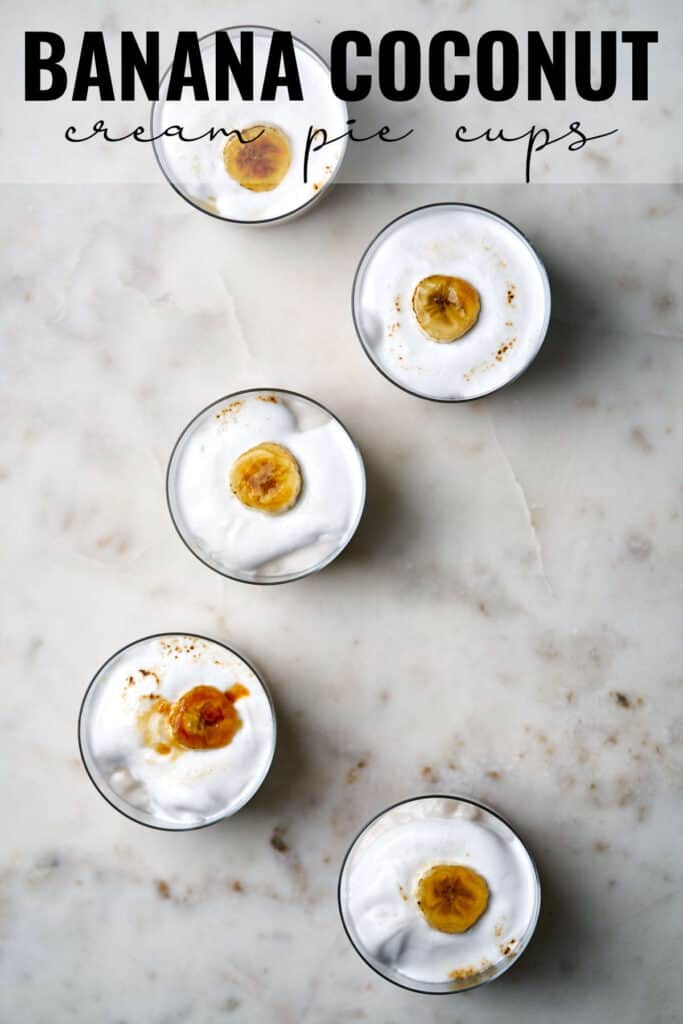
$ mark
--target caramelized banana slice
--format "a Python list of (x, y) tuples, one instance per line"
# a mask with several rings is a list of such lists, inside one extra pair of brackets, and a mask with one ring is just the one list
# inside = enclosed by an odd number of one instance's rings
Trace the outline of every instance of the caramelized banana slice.
[(237, 135), (230, 136), (223, 149), (223, 159), (226, 172), (245, 189), (258, 192), (273, 190), (279, 185), (287, 173), (291, 163), (291, 149), (287, 138), (281, 130), (273, 126), (255, 125), (241, 131), (242, 143)]
[(486, 909), (489, 897), (489, 890), (486, 880), (471, 868), (461, 865), (436, 865), (419, 879), (417, 893), (417, 902), (428, 924), (434, 929), (451, 934), (465, 932), (479, 919)]
[(477, 290), (464, 279), (442, 275), (431, 275), (421, 280), (416, 287), (412, 299), (413, 309), (419, 325), (423, 331), (430, 339), (440, 343), (451, 342), (463, 336), (477, 321), (480, 310), (480, 299)]
[(228, 745), (242, 724), (229, 692), (224, 693), (214, 687), (201, 685), (195, 687), (184, 694), (172, 705), (169, 716), (169, 723), (175, 740), (180, 746), (192, 749), (214, 749)]
[(287, 448), (275, 443), (265, 442), (248, 450), (238, 457), (230, 470), (230, 486), (236, 497), (248, 507), (272, 514), (282, 513), (293, 507), (300, 494), (302, 482), (299, 466), (295, 458)]

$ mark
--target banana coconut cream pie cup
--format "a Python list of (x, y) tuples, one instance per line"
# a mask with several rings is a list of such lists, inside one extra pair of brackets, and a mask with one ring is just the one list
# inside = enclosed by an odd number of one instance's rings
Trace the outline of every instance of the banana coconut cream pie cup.
[(547, 273), (535, 249), (519, 230), (499, 215), (479, 207), (456, 203), (441, 203), (414, 209), (391, 222), (371, 242), (361, 260), (354, 279), (352, 299), (353, 319), (360, 342), (373, 364), (391, 382), (419, 398), (455, 403), (485, 396), (513, 381), (529, 366), (543, 344), (550, 319), (551, 299)]
[(85, 694), (79, 715), (78, 736), (83, 765), (99, 793), (118, 811), (143, 825), (175, 831), (199, 828), (235, 814), (255, 794), (269, 770), (275, 750), (276, 730), (274, 708), (263, 680), (243, 657), (219, 642), (192, 634), (165, 633), (134, 641), (115, 653), (96, 673)]
[(427, 796), (410, 799), (388, 808), (370, 821), (354, 840), (341, 867), (338, 894), (342, 923), (349, 939), (361, 958), (382, 977), (404, 988), (423, 993), (449, 993), (467, 990), (498, 978), (516, 962), (533, 936), (540, 910), (540, 880), (530, 854), (512, 827), (493, 810), (473, 800), (456, 796)]
[[(320, 56), (303, 41), (291, 37), (302, 96), (300, 100), (291, 99), (286, 85), (278, 85), (273, 99), (260, 99), (274, 30), (258, 26), (237, 26), (223, 30), (239, 59), (248, 66), (249, 36), (253, 38), (253, 99), (243, 100), (233, 80), (229, 84), (229, 99), (215, 99), (216, 63), (216, 33), (210, 33), (199, 41), (209, 100), (196, 100), (192, 89), (186, 86), (179, 99), (168, 99), (171, 67), (162, 78), (158, 101), (153, 105), (151, 123), (154, 151), (162, 172), (174, 190), (196, 208), (223, 220), (244, 224), (269, 224), (289, 219), (309, 209), (326, 194), (341, 165), (347, 147), (348, 115), (346, 104), (335, 96), (331, 86), (329, 68)], [(175, 126), (182, 126), (184, 139), (177, 137)]]
[(360, 452), (342, 423), (324, 406), (302, 395), (281, 389), (240, 391), (217, 401), (195, 416), (182, 433), (171, 454), (167, 475), (167, 499), (172, 520), (183, 542), (205, 565), (232, 579), (250, 583), (272, 584), (291, 581), (322, 569), (341, 553), (356, 531), (365, 504), (365, 472)]

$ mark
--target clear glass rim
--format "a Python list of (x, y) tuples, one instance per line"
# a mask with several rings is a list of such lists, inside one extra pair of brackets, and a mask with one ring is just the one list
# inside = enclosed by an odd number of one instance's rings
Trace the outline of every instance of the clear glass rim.
[[(243, 389), (218, 398), (199, 411), (184, 427), (173, 446), (168, 462), (165, 481), (167, 507), (176, 532), (187, 548), (204, 566), (223, 577), (238, 582), (258, 586), (271, 586), (284, 584), (308, 577), (321, 571), (339, 557), (351, 542), (357, 531), (364, 512), (367, 495), (367, 478), (362, 454), (352, 435), (342, 421), (323, 404), (302, 393), (278, 387), (272, 388), (259, 387)], [(196, 422), (216, 405), (230, 402), (243, 396), (261, 393), (277, 394), (299, 399), (309, 403), (319, 408), (341, 427), (353, 447), (361, 474), (362, 492), (356, 517), (344, 543), (318, 564), (302, 572), (287, 574), (271, 579), (254, 579), (230, 573), (210, 564), (194, 548), (183, 534), (173, 512), (171, 497), (171, 474), (175, 457), (181, 443)]]
[[(221, 215), (198, 205), (182, 191), (167, 172), (157, 144), (158, 140), (152, 139), (152, 149), (157, 163), (165, 180), (178, 195), (194, 209), (206, 215), (223, 222), (246, 226), (263, 226), (292, 219), (316, 204), (329, 190), (337, 176), (345, 157), (348, 144), (348, 135), (342, 141), (342, 151), (335, 167), (320, 190), (299, 206), (275, 217), (252, 220), (245, 220)], [(262, 36), (271, 34), (278, 30), (272, 27), (260, 25), (241, 24), (211, 31), (197, 38), (200, 45), (219, 32), (229, 33), (251, 31)], [(300, 38), (290, 32), (293, 42), (304, 50), (330, 74), (330, 66), (316, 50)], [(150, 135), (155, 136), (154, 125), (156, 108), (163, 102), (159, 99), (152, 103), (150, 118)], [(169, 64), (161, 76), (159, 83), (159, 91), (170, 72), (173, 64)], [(344, 101), (338, 100), (344, 106), (345, 118), (348, 125), (348, 106)]]
[[(452, 201), (442, 201), (421, 205), (405, 212), (392, 219), (377, 232), (366, 246), (356, 268), (353, 279), (351, 295), (352, 317), (355, 331), (363, 352), (377, 371), (394, 386), (416, 398), (441, 404), (457, 404), (478, 401), (491, 395), (514, 383), (533, 363), (541, 350), (546, 339), (551, 319), (552, 295), (547, 269), (537, 250), (526, 235), (512, 222), (495, 211), (477, 204)], [(538, 346), (516, 374), (497, 386), (479, 394), (466, 397), (442, 398), (424, 394), (414, 390), (399, 382), (382, 367), (373, 356), (364, 338), (357, 313), (357, 295), (360, 276), (370, 252), (381, 237), (400, 221), (421, 212), (434, 208), (467, 209), (478, 211), (496, 219), (514, 232), (529, 249), (538, 266), (544, 286), (546, 298), (546, 312)]]
[[(357, 833), (351, 842), (343, 858), (339, 873), (337, 888), (337, 897), (338, 909), (343, 929), (352, 947), (363, 962), (380, 977), (399, 988), (409, 991), (429, 995), (454, 995), (475, 990), (498, 979), (515, 965), (521, 958), (534, 936), (540, 914), (541, 902), (541, 882), (538, 868), (527, 844), (507, 819), (490, 806), (473, 798), (457, 794), (427, 793), (399, 800), (384, 808), (368, 820)], [(532, 869), (535, 886), (536, 901), (535, 912), (528, 927), (525, 942), (512, 958), (507, 958), (507, 963), (493, 976), (480, 980), (469, 986), (461, 987), (446, 987), (450, 983), (422, 983), (408, 984), (386, 974), (376, 967), (360, 948), (354, 939), (344, 917), (342, 894), (342, 884), (347, 863), (354, 848), (359, 840), (375, 822), (391, 811), (408, 804), (432, 799), (465, 803), (485, 811), (493, 816), (509, 829), (521, 844), (527, 856)], [(431, 984), (438, 987), (425, 987)]]
[[(223, 642), (198, 633), (172, 630), (152, 634), (132, 640), (117, 650), (100, 665), (87, 686), (81, 701), (77, 722), (77, 737), (80, 757), (84, 770), (97, 792), (110, 806), (124, 817), (144, 827), (166, 832), (180, 832), (195, 831), (212, 826), (237, 814), (256, 794), (263, 784), (272, 766), (277, 744), (277, 719), (273, 699), (265, 680), (250, 660), (241, 653)], [(107, 666), (128, 649), (142, 643), (164, 637), (186, 637), (200, 640), (217, 645), (244, 662), (261, 684), (269, 704), (273, 734), (270, 755), (261, 776), (245, 801), (233, 810), (201, 824), (173, 826), (144, 821), (120, 807), (104, 792), (94, 777), (88, 765), (85, 750), (87, 746), (82, 735), (84, 712), (89, 695), (94, 689)]]

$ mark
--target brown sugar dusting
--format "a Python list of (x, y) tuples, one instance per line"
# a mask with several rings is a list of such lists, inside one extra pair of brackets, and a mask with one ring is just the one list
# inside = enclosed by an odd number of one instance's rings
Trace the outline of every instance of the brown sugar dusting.
[(400, 327), (400, 321), (396, 321), (387, 325), (387, 332), (389, 337), (393, 337), (396, 332)]
[[(142, 668), (136, 671), (145, 680), (149, 680), (151, 684), (158, 688), (161, 684), (159, 673), (153, 670)], [(136, 685), (135, 673), (128, 676), (124, 685), (124, 691)], [(159, 693), (149, 693), (140, 696), (153, 698), (157, 697)]]
[(279, 404), (280, 399), (276, 396), (271, 394), (272, 395), (258, 395), (258, 400), (264, 402), (264, 403)]
[(242, 400), (236, 399), (220, 410), (214, 417), (220, 422), (227, 420), (231, 420), (234, 422), (244, 403)]
[(139, 671), (142, 676), (146, 678), (151, 676), (154, 680), (156, 685), (160, 687), (160, 678), (158, 673), (154, 670), (141, 668)]
[(457, 981), (461, 981), (468, 980), (479, 974), (479, 968), (474, 966), (467, 966), (469, 967), (455, 969), (449, 972), (448, 976), (450, 980)]
[(198, 638), (187, 636), (174, 636), (170, 637), (165, 637), (160, 640), (160, 647), (164, 656), (178, 661), (182, 655), (187, 655), (195, 662), (199, 660), (208, 646), (206, 642)]
[(512, 349), (516, 342), (516, 338), (513, 338), (501, 344), (497, 350), (495, 356), (496, 361), (501, 362), (507, 353)]
[[(463, 375), (464, 380), (469, 383), (476, 373), (485, 373), (493, 369), (497, 363), (501, 363), (517, 343), (517, 338), (513, 337), (507, 339), (500, 344), (495, 352), (484, 362), (478, 365), (474, 365), (467, 371)], [(508, 292), (509, 300), (511, 295), (514, 300), (514, 293)], [(512, 322), (506, 322), (506, 326), (512, 326)]]
[(489, 960), (483, 959), (479, 965), (474, 964), (451, 971), (448, 976), (454, 990), (471, 988), (476, 984), (480, 984), (486, 980), (496, 975), (496, 967), (492, 965)]
[(517, 945), (517, 941), (514, 937), (505, 942), (499, 947), (502, 955), (508, 957), (513, 955), (515, 951)]
[(397, 312), (401, 313), (401, 300), (400, 295), (397, 295), (394, 300), (394, 306)]
[(515, 301), (516, 293), (516, 284), (510, 284), (507, 286), (506, 299), (508, 306), (513, 306)]

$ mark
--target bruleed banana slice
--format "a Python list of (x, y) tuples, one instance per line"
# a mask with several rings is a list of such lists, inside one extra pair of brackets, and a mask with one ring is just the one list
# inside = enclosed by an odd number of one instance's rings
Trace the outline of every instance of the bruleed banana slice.
[(275, 126), (254, 125), (240, 131), (243, 143), (237, 135), (232, 135), (225, 144), (223, 151), (223, 159), (226, 172), (244, 188), (257, 192), (273, 190), (281, 183), (288, 171), (291, 163), (291, 150), (289, 142), (285, 134)]
[[(193, 688), (181, 696), (171, 707), (169, 717), (169, 725), (176, 743), (182, 747), (193, 749), (214, 749), (228, 745), (241, 725), (241, 720), (233, 704), (237, 698), (231, 691), (223, 692), (212, 686), (201, 685)], [(238, 695), (243, 697), (248, 691), (242, 687), (245, 692)]]
[(478, 291), (468, 282), (461, 278), (443, 275), (430, 275), (419, 282), (414, 291), (412, 301), (413, 309), (419, 325), (424, 333), (432, 340), (441, 343), (449, 343), (463, 336), (477, 321), (480, 310), (480, 300)]
[(300, 468), (293, 454), (285, 447), (277, 443), (263, 442), (240, 455), (234, 463), (230, 472), (230, 485), (234, 494), (245, 506), (271, 514), (279, 514), (292, 508), (298, 499), (302, 485)]
[(417, 903), (430, 927), (442, 932), (453, 934), (465, 932), (478, 920), (487, 908), (489, 896), (489, 889), (486, 880), (474, 870), (464, 865), (441, 864), (433, 867), (420, 878), (417, 889)]

